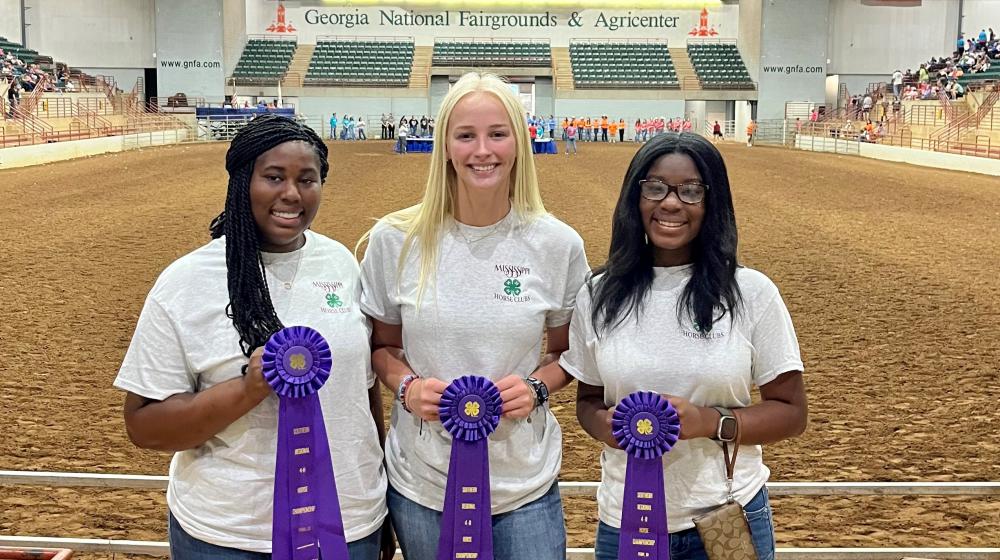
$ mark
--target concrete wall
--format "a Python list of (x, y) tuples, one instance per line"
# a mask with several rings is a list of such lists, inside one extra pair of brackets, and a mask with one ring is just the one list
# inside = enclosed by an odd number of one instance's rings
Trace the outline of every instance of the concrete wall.
[(223, 26), (224, 44), (223, 56), (225, 76), (231, 75), (237, 64), (247, 41), (247, 27), (246, 23), (247, 11), (246, 6), (247, 0), (223, 0)]
[(187, 139), (187, 129), (172, 130), (81, 140), (60, 142), (0, 149), (0, 169), (23, 167), (108, 153), (120, 152), (129, 149), (178, 143)]
[(153, 66), (155, 49), (153, 0), (98, 0), (76, 1), (52, 0), (32, 0), (27, 4), (32, 7), (27, 13), (29, 47), (75, 67), (122, 68), (145, 68)]
[(377, 117), (384, 113), (392, 113), (396, 122), (404, 115), (421, 115), (430, 114), (428, 110), (428, 102), (426, 97), (389, 97), (377, 98), (358, 98), (300, 97), (296, 100), (299, 112), (309, 117), (322, 119), (323, 122), (328, 122), (332, 113), (336, 112), (340, 121), (345, 114), (353, 116), (365, 115), (367, 123), (367, 133), (369, 137), (377, 137), (380, 125)]
[(757, 116), (759, 120), (784, 118), (785, 102), (792, 101), (824, 103), (825, 99), (828, 21), (826, 17), (831, 0), (769, 0), (762, 7), (760, 71), (758, 77), (758, 101)]
[(737, 45), (747, 67), (749, 74), (754, 81), (759, 80), (759, 69), (761, 53), (762, 9), (762, 0), (742, 0), (740, 7), (739, 20), (739, 33), (737, 39)]
[(685, 112), (685, 102), (681, 100), (655, 100), (599, 99), (555, 99), (555, 115), (560, 118), (570, 116), (594, 117), (606, 114), (616, 119), (624, 118), (629, 128), (630, 135), (635, 119), (645, 119), (655, 117), (673, 118), (683, 116)]
[(20, 0), (0, 0), (0, 35), (16, 43), (21, 43), (22, 25), (20, 5)]
[[(875, 74), (888, 78), (895, 69), (918, 68), (921, 62), (950, 53), (954, 50), (958, 16), (958, 0), (925, 0), (918, 6), (873, 6), (864, 4), (861, 0), (829, 0), (829, 73), (846, 75)], [(971, 1), (965, 0), (967, 8)], [(999, 3), (989, 0), (995, 6)]]
[(961, 28), (964, 34), (974, 34), (978, 37), (979, 30), (991, 28), (1000, 35), (1000, 4), (995, 0), (964, 0), (962, 11), (962, 19)]
[(138, 78), (144, 78), (144, 68), (119, 68), (97, 67), (77, 67), (85, 73), (96, 76), (112, 76), (118, 85), (124, 91), (130, 91), (134, 86)]
[(831, 138), (800, 135), (796, 139), (796, 146), (806, 150), (857, 154), (861, 156), (884, 161), (900, 162), (938, 169), (947, 169), (996, 176), (1000, 176), (1000, 160), (955, 154), (859, 142), (859, 143)]
[(221, 101), (225, 94), (225, 73), (223, 65), (223, 39), (222, 0), (155, 0), (156, 17), (155, 26), (157, 49), (157, 88), (159, 95), (171, 95), (182, 91), (189, 97), (202, 97), (212, 101)]
[(553, 79), (550, 77), (538, 77), (535, 81), (534, 94), (535, 114), (547, 116), (555, 113), (555, 93)]

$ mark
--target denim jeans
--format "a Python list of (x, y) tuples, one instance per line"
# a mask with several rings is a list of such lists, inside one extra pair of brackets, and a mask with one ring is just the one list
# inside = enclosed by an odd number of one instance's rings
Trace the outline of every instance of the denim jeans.
[[(544, 496), (513, 511), (492, 516), (494, 555), (495, 560), (564, 560), (566, 553), (566, 535), (562, 505), (558, 485), (554, 483)], [(411, 501), (394, 490), (390, 484), (388, 492), (388, 503), (394, 529), (405, 560), (436, 560), (442, 513)]]
[[(168, 534), (171, 557), (178, 560), (270, 560), (272, 554), (247, 551), (214, 545), (197, 539), (191, 536), (184, 531), (174, 517), (170, 513), (168, 524)], [(377, 530), (370, 535), (348, 543), (348, 551), (350, 560), (378, 560), (379, 556), (381, 537), (381, 530)]]
[(566, 153), (569, 154), (571, 149), (574, 154), (578, 153), (577, 149), (576, 140), (575, 138), (571, 138), (567, 140), (566, 149)]
[[(747, 516), (755, 549), (759, 560), (774, 560), (776, 548), (774, 534), (771, 508), (769, 503), (767, 490), (764, 486), (744, 508)], [(670, 534), (669, 551), (671, 560), (707, 560), (707, 556), (702, 542), (696, 528), (691, 528), (686, 530)], [(597, 531), (595, 549), (595, 560), (617, 560), (620, 530), (600, 522)]]

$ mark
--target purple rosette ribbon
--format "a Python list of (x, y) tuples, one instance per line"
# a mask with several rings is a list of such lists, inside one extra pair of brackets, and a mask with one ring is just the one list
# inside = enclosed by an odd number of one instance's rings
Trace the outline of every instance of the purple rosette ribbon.
[(612, 432), (617, 443), (627, 454), (627, 461), (618, 555), (620, 560), (669, 560), (669, 537), (667, 521), (662, 458), (677, 442), (680, 431), (680, 422), (677, 412), (665, 398), (654, 392), (640, 391), (626, 396), (615, 408), (612, 419)]
[(272, 542), (272, 559), (277, 560), (315, 560), (321, 556), (325, 560), (349, 560), (348, 552), (328, 441), (320, 402), (317, 393), (330, 376), (332, 361), (330, 348), (323, 336), (311, 328), (298, 326), (285, 328), (273, 334), (265, 345), (262, 360), (264, 377), (279, 397), (278, 433), (274, 487)]
[(489, 379), (477, 376), (464, 376), (455, 380), (445, 389), (440, 404), (439, 413), (442, 424), (453, 437), (437, 558), (439, 560), (453, 560), (460, 558), (493, 559), (489, 463), (487, 438), (499, 425), (502, 403), (499, 390)]

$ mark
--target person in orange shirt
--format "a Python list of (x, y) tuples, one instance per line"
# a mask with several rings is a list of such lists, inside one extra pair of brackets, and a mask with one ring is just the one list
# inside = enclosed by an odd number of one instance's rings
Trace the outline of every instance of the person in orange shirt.
[(757, 125), (754, 120), (751, 119), (748, 124), (746, 129), (747, 137), (747, 147), (752, 147), (755, 134), (757, 129)]
[(607, 115), (603, 115), (601, 119), (601, 123), (602, 139), (601, 139), (604, 143), (609, 141), (608, 137), (609, 120)]
[(610, 132), (610, 143), (617, 143), (618, 124), (617, 122), (611, 121), (607, 128), (603, 129), (604, 135), (606, 139), (608, 136), (608, 132)]
[(591, 124), (591, 120), (589, 117), (584, 120), (583, 141), (592, 141), (591, 132), (592, 129)]
[(619, 142), (624, 142), (624, 138), (626, 130), (626, 123), (624, 118), (620, 118), (618, 124)]
[(561, 122), (562, 138), (565, 142), (567, 138), (567, 134), (566, 129), (570, 126), (570, 122), (569, 119), (564, 117)]
[(600, 123), (600, 119), (596, 117), (592, 121), (592, 131), (593, 141), (595, 142), (599, 141)]

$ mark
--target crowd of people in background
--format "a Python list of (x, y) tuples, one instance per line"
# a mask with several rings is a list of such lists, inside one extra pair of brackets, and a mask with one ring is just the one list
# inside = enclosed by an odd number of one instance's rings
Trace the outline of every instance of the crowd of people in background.
[(36, 64), (27, 64), (12, 53), (0, 48), (0, 83), (7, 84), (7, 106), (8, 116), (12, 115), (14, 111), (19, 104), (21, 93), (34, 91), (41, 84), (45, 91), (56, 91), (56, 84), (50, 80), (45, 80), (47, 73)]
[(356, 118), (345, 114), (342, 119), (338, 119), (337, 113), (333, 113), (330, 118), (329, 123), (329, 137), (332, 141), (338, 139), (343, 140), (367, 140), (366, 128), (366, 124), (362, 116)]
[(988, 71), (1000, 57), (1000, 41), (992, 28), (984, 28), (975, 37), (959, 35), (956, 42), (956, 49), (951, 56), (935, 57), (920, 65), (916, 73), (909, 69), (904, 73), (897, 70), (892, 76), (893, 93), (896, 98), (904, 100), (924, 100), (935, 99), (943, 94), (954, 100), (965, 95), (965, 87), (958, 81), (962, 76)]

